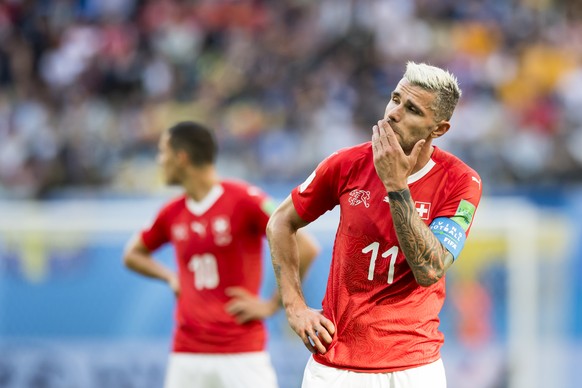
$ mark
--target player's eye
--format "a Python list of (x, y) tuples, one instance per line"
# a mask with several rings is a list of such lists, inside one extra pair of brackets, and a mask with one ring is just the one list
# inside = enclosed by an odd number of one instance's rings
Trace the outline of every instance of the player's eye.
[(407, 108), (411, 113), (419, 115), (421, 113), (416, 107), (412, 105), (408, 105)]

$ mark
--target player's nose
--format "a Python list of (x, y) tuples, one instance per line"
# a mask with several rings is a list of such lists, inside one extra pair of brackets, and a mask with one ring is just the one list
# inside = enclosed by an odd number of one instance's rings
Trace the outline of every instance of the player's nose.
[(399, 122), (401, 117), (401, 113), (402, 113), (401, 109), (399, 105), (397, 105), (393, 107), (387, 112), (387, 118), (389, 123), (391, 122), (389, 121), (395, 122)]

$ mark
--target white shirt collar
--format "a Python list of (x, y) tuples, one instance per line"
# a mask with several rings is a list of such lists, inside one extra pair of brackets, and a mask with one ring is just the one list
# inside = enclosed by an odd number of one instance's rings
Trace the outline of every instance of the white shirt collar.
[(425, 166), (415, 173), (411, 175), (408, 177), (407, 182), (409, 185), (419, 180), (428, 174), (430, 171), (436, 164), (432, 159), (428, 159), (430, 160), (425, 164)]
[(196, 201), (189, 197), (186, 200), (186, 206), (189, 211), (195, 215), (199, 216), (203, 214), (214, 205), (224, 192), (223, 188), (220, 184), (216, 184), (201, 201)]

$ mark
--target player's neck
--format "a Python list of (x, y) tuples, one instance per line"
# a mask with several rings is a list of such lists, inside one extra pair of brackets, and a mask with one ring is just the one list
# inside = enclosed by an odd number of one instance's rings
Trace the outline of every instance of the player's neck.
[(425, 144), (425, 145), (421, 151), (417, 160), (417, 162), (414, 168), (411, 173), (412, 174), (416, 173), (417, 172), (423, 168), (429, 161), (431, 157), (434, 150), (434, 146), (431, 145), (433, 144)]
[(219, 183), (219, 178), (213, 165), (194, 169), (189, 172), (188, 179), (184, 182), (183, 186), (188, 197), (198, 202), (204, 199), (215, 185)]

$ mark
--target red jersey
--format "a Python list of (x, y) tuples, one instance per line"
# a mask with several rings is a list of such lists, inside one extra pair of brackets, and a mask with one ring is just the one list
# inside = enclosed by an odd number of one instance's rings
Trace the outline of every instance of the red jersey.
[(177, 260), (177, 268), (181, 290), (177, 303), (175, 316), (176, 322), (173, 347), (174, 352), (207, 353), (233, 353), (259, 351), (264, 350), (266, 337), (264, 324), (259, 320), (240, 325), (225, 310), (225, 304), (231, 299), (225, 293), (225, 289), (232, 286), (243, 287), (254, 294), (258, 294), (262, 279), (262, 254), (266, 225), (273, 207), (272, 201), (259, 189), (242, 182), (222, 181), (199, 203), (183, 195), (167, 203), (160, 211), (151, 227), (142, 231), (142, 241), (151, 252), (168, 242), (173, 243)]
[[(293, 203), (299, 215), (307, 222), (313, 221), (328, 210), (340, 204), (340, 219), (334, 245), (330, 271), (322, 306), (324, 315), (334, 323), (336, 331), (327, 353), (314, 355), (315, 361), (329, 366), (363, 372), (388, 372), (402, 370), (430, 363), (439, 358), (444, 335), (438, 330), (440, 312), (445, 298), (445, 277), (430, 287), (419, 286), (400, 248), (394, 227), (386, 191), (375, 170), (371, 143), (369, 142), (331, 154), (304, 183), (292, 191)], [(408, 178), (408, 185), (418, 213), (428, 226), (436, 217), (440, 220), (457, 219), (463, 231), (453, 231), (464, 238), (469, 229), (481, 195), (481, 181), (476, 172), (452, 155), (435, 147), (431, 159), (424, 168)]]

